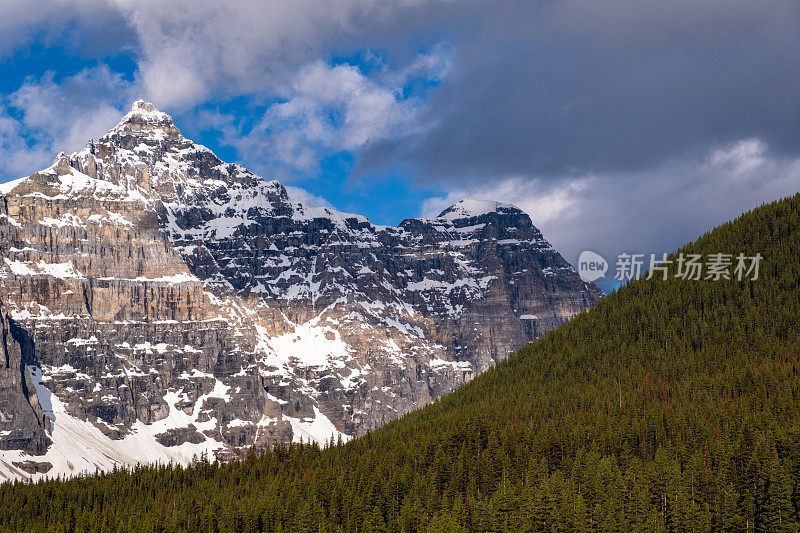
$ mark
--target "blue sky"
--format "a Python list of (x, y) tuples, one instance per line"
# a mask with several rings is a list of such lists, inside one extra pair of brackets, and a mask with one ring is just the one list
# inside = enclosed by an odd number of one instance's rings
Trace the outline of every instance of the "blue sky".
[(613, 258), (619, 252), (654, 253), (669, 251), (743, 211), (800, 190), (800, 5), (794, 0), (676, 0), (662, 4), (641, 0), (559, 0), (482, 0), (238, 0), (230, 4), (213, 1), (42, 0), (35, 11), (24, 1), (0, 2), (0, 180), (13, 179), (49, 165), (57, 151), (76, 151), (90, 138), (97, 138), (115, 124), (135, 99), (144, 98), (172, 116), (185, 135), (212, 148), (222, 159), (239, 162), (267, 178), (276, 178), (308, 201), (366, 215), (375, 223), (396, 224), (406, 217), (433, 215), (466, 196), (514, 203), (526, 211), (549, 240), (573, 263), (582, 249), (591, 249)]

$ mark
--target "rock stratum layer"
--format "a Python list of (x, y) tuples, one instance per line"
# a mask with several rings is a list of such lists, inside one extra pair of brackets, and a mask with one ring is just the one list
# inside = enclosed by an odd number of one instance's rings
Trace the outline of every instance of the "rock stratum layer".
[(189, 461), (200, 455), (225, 459), (276, 443), (346, 439), (379, 426), (452, 390), (512, 351), (592, 305), (602, 294), (595, 286), (583, 283), (568, 263), (545, 240), (526, 214), (511, 205), (467, 199), (431, 219), (406, 219), (398, 227), (374, 226), (365, 217), (305, 205), (292, 199), (278, 182), (266, 181), (238, 165), (224, 163), (209, 150), (184, 138), (169, 116), (140, 100), (113, 130), (74, 155), (59, 154), (51, 167), (0, 187), (0, 326), (4, 367), (0, 371), (0, 479), (68, 475), (148, 461)]

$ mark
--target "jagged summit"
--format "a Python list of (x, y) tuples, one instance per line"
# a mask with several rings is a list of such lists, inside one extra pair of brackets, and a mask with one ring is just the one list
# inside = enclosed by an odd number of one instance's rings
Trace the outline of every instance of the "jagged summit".
[(120, 122), (122, 124), (133, 121), (159, 124), (168, 123), (174, 125), (173, 120), (171, 116), (157, 109), (155, 105), (140, 99), (133, 103), (128, 113), (124, 116)]
[(135, 114), (141, 116), (155, 117), (160, 119), (166, 117), (171, 119), (171, 117), (157, 109), (153, 103), (144, 101), (143, 99), (134, 101), (128, 114), (131, 115)]
[(437, 218), (449, 220), (457, 220), (475, 218), (489, 213), (496, 212), (502, 214), (519, 214), (523, 213), (521, 209), (513, 205), (489, 200), (482, 200), (471, 198), (467, 198), (449, 207), (440, 213)]
[(99, 141), (110, 141), (130, 138), (137, 142), (142, 141), (148, 144), (161, 141), (168, 141), (181, 142), (185, 140), (179, 130), (175, 125), (171, 116), (157, 109), (154, 104), (140, 99), (133, 103), (128, 113), (124, 115), (118, 124), (102, 137)]

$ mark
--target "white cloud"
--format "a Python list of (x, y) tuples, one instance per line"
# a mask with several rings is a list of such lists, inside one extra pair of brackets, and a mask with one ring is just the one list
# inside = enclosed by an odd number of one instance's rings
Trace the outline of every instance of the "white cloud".
[(447, 58), (441, 50), (437, 49), (430, 54), (422, 54), (416, 57), (410, 66), (395, 71), (384, 68), (375, 77), (370, 77), (355, 66), (348, 64), (329, 65), (321, 61), (316, 61), (302, 67), (280, 91), (283, 100), (268, 107), (263, 117), (250, 132), (244, 135), (227, 121), (218, 117), (210, 120), (225, 133), (226, 141), (237, 149), (242, 159), (259, 166), (265, 174), (286, 180), (292, 179), (294, 173), (314, 174), (322, 157), (343, 151), (356, 152), (366, 146), (373, 145), (389, 139), (400, 140), (427, 127), (419, 118), (421, 99), (404, 97), (402, 89), (410, 79), (437, 80), (446, 73)]
[(11, 178), (30, 174), (48, 165), (59, 151), (73, 152), (79, 149), (91, 138), (98, 138), (117, 123), (130, 99), (126, 83), (120, 76), (109, 71), (107, 67), (101, 65), (80, 72), (56, 83), (52, 72), (47, 73), (40, 79), (28, 79), (17, 91), (0, 99), (0, 175)]
[(321, 62), (316, 62), (302, 69), (292, 84), (288, 101), (272, 105), (260, 125), (264, 130), (294, 131), (308, 141), (340, 150), (353, 150), (403, 131), (414, 123), (416, 102), (399, 99), (393, 88), (380, 86), (362, 74), (357, 67), (350, 65), (339, 65), (331, 67)]

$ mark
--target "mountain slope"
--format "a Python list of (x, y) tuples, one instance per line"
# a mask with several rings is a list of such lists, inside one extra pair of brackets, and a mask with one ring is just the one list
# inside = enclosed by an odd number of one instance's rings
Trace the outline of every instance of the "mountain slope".
[(596, 287), (584, 283), (519, 209), (505, 204), (464, 200), (431, 219), (408, 219), (397, 227), (375, 226), (362, 216), (306, 206), (290, 198), (282, 184), (260, 178), (241, 166), (224, 163), (209, 150), (183, 137), (170, 116), (139, 100), (114, 129), (73, 155), (60, 154), (49, 168), (0, 188), (0, 287), (7, 368), (0, 383), (9, 400), (0, 400), (0, 479), (68, 475), (143, 461), (187, 461), (203, 452), (222, 459), (242, 455), (252, 445), (266, 450), (274, 443), (348, 438), (379, 426), (452, 390), (517, 348), (593, 304), (602, 295)]
[(739, 253), (764, 255), (759, 279), (743, 281), (638, 280), (601, 300), (597, 306), (528, 346), (453, 393), (366, 436), (326, 450), (297, 446), (227, 465), (200, 464), (190, 469), (159, 467), (80, 480), (0, 487), (0, 521), (9, 527), (122, 527), (181, 529), (404, 531), (698, 530), (702, 531), (795, 530), (800, 514), (800, 261), (800, 195), (762, 207), (718, 228), (681, 250), (686, 253)]

